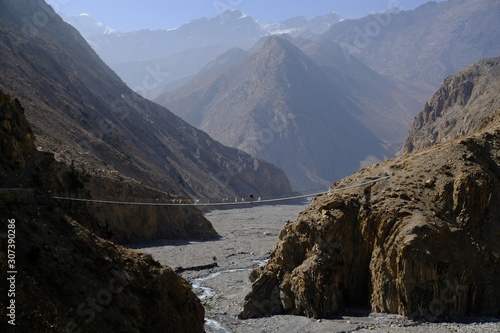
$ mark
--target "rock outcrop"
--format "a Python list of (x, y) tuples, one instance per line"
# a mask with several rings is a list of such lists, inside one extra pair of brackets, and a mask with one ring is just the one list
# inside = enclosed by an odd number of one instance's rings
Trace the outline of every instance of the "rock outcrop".
[(440, 88), (429, 102), (425, 104), (424, 110), (419, 113), (415, 120), (403, 149), (403, 153), (424, 149), (439, 143), (446, 142), (476, 132), (497, 121), (500, 114), (500, 100), (497, 95), (500, 90), (500, 58), (492, 58), (480, 61), (457, 73), (445, 79)]
[(353, 185), (387, 172), (394, 174), (390, 179), (373, 184), (317, 197), (295, 222), (285, 227), (267, 265), (251, 274), (254, 281), (251, 293), (247, 296), (241, 318), (247, 318), (286, 313), (320, 318), (332, 316), (341, 308), (357, 306), (370, 307), (373, 311), (395, 313), (428, 319), (472, 315), (500, 315), (500, 285), (495, 282), (500, 272), (500, 225), (498, 220), (500, 203), (499, 179), (500, 165), (500, 131), (461, 141), (425, 151), (420, 155), (407, 155), (359, 172), (339, 183), (338, 188)]
[(15, 189), (0, 188), (0, 234), (7, 234), (7, 230), (15, 230), (14, 237), (0, 238), (0, 275), (3, 282), (9, 278), (9, 292), (3, 287), (0, 302), (0, 331), (7, 332), (204, 332), (204, 309), (188, 282), (177, 275), (173, 270), (154, 261), (150, 256), (128, 250), (97, 236), (81, 225), (93, 226), (98, 221), (85, 206), (71, 203), (67, 204), (53, 201), (47, 194), (59, 191), (82, 189), (81, 178), (75, 176), (74, 170), (54, 160), (53, 155), (35, 151), (35, 138), (26, 120), (20, 103), (0, 91), (0, 142), (2, 149), (0, 168), (0, 184), (23, 185), (39, 185), (33, 188)]
[[(192, 206), (171, 206), (137, 205), (92, 204), (87, 207), (100, 222), (95, 232), (109, 232), (109, 238), (119, 243), (132, 243), (156, 239), (208, 240), (219, 236), (210, 222), (203, 215), (201, 211)], [(163, 203), (171, 203), (176, 199), (171, 196), (138, 183), (131, 180), (119, 181), (104, 177), (91, 177), (90, 181), (83, 187), (96, 198), (107, 198), (111, 195), (114, 200), (126, 202), (142, 202), (154, 204)]]
[[(279, 314), (294, 314), (318, 318), (334, 316), (339, 309), (358, 306), (367, 307), (376, 312), (396, 313), (428, 320), (476, 315), (500, 315), (500, 285), (496, 282), (500, 273), (500, 130), (499, 122), (488, 120), (490, 116), (497, 120), (499, 110), (476, 110), (469, 107), (467, 115), (484, 120), (486, 126), (473, 125), (468, 136), (455, 139), (451, 137), (440, 144), (418, 152), (407, 154), (360, 171), (336, 184), (332, 192), (315, 198), (295, 222), (286, 225), (267, 265), (252, 272), (253, 290), (247, 295), (240, 318), (248, 318)], [(471, 101), (473, 95), (485, 105), (495, 106), (498, 90), (489, 90), (498, 87), (498, 78), (490, 81), (485, 79), (482, 91), (470, 90), (468, 84), (457, 84), (443, 103), (456, 108)], [(369, 180), (376, 179), (382, 175), (392, 176), (374, 183), (351, 187)], [(450, 79), (446, 82), (460, 82), (461, 73)], [(493, 60), (487, 60), (479, 63), (476, 67), (497, 62)]]
[(24, 111), (17, 99), (12, 100), (10, 96), (3, 93), (0, 89), (0, 145), (1, 149), (0, 162), (0, 179), (5, 178), (14, 170), (25, 165), (27, 161), (34, 152), (35, 137), (24, 115)]
[[(180, 277), (170, 268), (159, 264), (149, 256), (126, 249), (98, 237), (84, 228), (65, 211), (36, 198), (28, 193), (9, 195), (0, 192), (0, 203), (2, 223), (2, 232), (6, 232), (7, 220), (15, 220), (16, 232), (16, 276), (15, 295), (16, 309), (15, 332), (204, 332), (204, 310), (198, 298), (194, 295), (188, 282)], [(7, 290), (2, 288), (5, 292), (0, 301), (0, 315), (4, 318), (0, 323), (0, 331), (11, 332), (7, 323)], [(7, 244), (2, 239), (0, 253), (1, 278), (4, 282), (7, 278)]]

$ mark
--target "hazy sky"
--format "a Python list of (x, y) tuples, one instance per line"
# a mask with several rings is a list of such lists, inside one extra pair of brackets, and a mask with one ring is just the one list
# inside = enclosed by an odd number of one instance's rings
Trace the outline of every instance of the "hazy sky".
[(55, 10), (66, 14), (75, 15), (88, 12), (98, 20), (116, 29), (123, 31), (130, 31), (144, 28), (151, 29), (165, 29), (177, 27), (194, 19), (205, 17), (214, 17), (222, 11), (231, 8), (240, 10), (261, 22), (275, 22), (295, 16), (302, 15), (309, 18), (335, 11), (344, 18), (358, 18), (366, 15), (396, 7), (405, 10), (412, 9), (429, 0), (183, 0), (50, 0), (46, 0)]

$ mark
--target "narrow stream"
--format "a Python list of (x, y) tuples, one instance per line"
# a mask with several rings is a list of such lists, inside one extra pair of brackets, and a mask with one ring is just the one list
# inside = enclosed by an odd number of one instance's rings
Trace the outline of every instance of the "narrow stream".
[[(206, 276), (194, 279), (191, 281), (192, 287), (194, 291), (202, 302), (202, 303), (208, 298), (210, 298), (216, 295), (216, 292), (212, 289), (208, 287), (203, 286), (203, 283), (207, 281), (215, 278), (222, 274), (232, 273), (244, 271), (249, 271), (255, 267), (251, 267), (249, 268), (233, 269), (217, 272), (211, 273)], [(232, 333), (232, 331), (224, 325), (214, 319), (206, 318), (205, 321), (205, 329), (209, 330), (209, 332), (222, 333)], [(255, 260), (254, 262), (260, 266), (258, 267), (265, 265), (269, 260)]]

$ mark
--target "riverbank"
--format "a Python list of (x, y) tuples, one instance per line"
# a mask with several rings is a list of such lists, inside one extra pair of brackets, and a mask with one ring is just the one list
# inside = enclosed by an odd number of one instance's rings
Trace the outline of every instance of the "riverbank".
[[(454, 332), (500, 332), (500, 318), (477, 318), (461, 323), (422, 323), (413, 321), (397, 315), (373, 314), (361, 309), (346, 311), (333, 320), (321, 320), (292, 316), (276, 316), (268, 318), (245, 320), (240, 320), (236, 317), (241, 312), (243, 299), (250, 290), (251, 283), (248, 278), (251, 269), (264, 264), (277, 240), (280, 232), (287, 221), (294, 221), (306, 205), (278, 205), (274, 206), (258, 206), (228, 210), (211, 211), (205, 214), (222, 238), (216, 240), (200, 242), (172, 241), (159, 241), (133, 246), (140, 251), (149, 253), (158, 261), (171, 267), (187, 269), (180, 274), (191, 282), (206, 309), (206, 332), (227, 332), (250, 333), (287, 332), (410, 332), (414, 333), (433, 332), (443, 333)], [(213, 266), (218, 265), (208, 270), (192, 271), (189, 267)]]

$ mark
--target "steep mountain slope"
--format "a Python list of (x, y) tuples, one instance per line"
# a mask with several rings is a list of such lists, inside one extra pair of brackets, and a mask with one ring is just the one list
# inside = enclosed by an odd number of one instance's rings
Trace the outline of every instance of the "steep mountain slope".
[(294, 40), (295, 44), (318, 65), (331, 76), (331, 79), (342, 84), (348, 95), (361, 112), (352, 113), (356, 118), (379, 138), (383, 140), (390, 155), (398, 150), (407, 134), (409, 126), (413, 120), (415, 113), (425, 101), (427, 97), (427, 93), (405, 83), (392, 80), (375, 72), (364, 63), (353, 57), (346, 59), (344, 51), (335, 43), (325, 38), (317, 38), (313, 40), (305, 39)]
[(43, 2), (2, 0), (0, 6), (0, 87), (25, 101), (27, 116), (37, 135), (40, 148), (56, 153), (56, 158), (70, 163), (74, 161), (76, 167), (84, 166), (92, 174), (108, 175), (117, 172), (145, 183), (150, 186), (173, 194), (214, 197), (218, 196), (285, 193), (291, 190), (284, 174), (274, 166), (258, 160), (243, 152), (225, 147), (163, 108), (142, 98), (133, 92), (101, 61), (75, 29), (65, 23)]
[[(88, 198), (92, 196), (99, 198), (105, 198), (111, 195), (119, 201), (143, 201), (147, 198), (156, 198), (156, 202), (170, 202), (176, 198), (115, 173), (107, 176), (90, 174), (84, 169), (76, 169), (73, 165), (69, 166), (55, 162), (52, 154), (34, 150), (35, 136), (25, 118), (23, 109), (16, 98), (14, 101), (0, 90), (0, 110), (2, 114), (2, 127), (4, 131), (0, 137), (1, 157), (2, 166), (0, 170), (0, 191), (4, 188), (28, 188), (52, 196)], [(198, 209), (191, 207), (132, 205), (115, 205), (77, 202), (59, 201), (58, 204), (64, 207), (72, 207), (79, 210), (79, 222), (91, 231), (104, 238), (120, 243), (128, 243), (156, 239), (195, 239), (199, 240), (212, 239), (218, 236), (211, 224)], [(21, 168), (23, 173), (15, 175), (12, 171)], [(84, 219), (88, 214), (92, 214), (92, 218)]]
[(402, 152), (408, 152), (424, 149), (433, 145), (450, 141), (469, 134), (474, 133), (500, 121), (500, 100), (499, 96), (500, 88), (500, 58), (492, 58), (477, 62), (462, 71), (447, 78), (431, 100), (425, 105), (424, 109), (416, 118)]
[(191, 124), (202, 129), (224, 144), (232, 146), (273, 162), (285, 171), (296, 189), (307, 189), (325, 185), (358, 169), (362, 163), (380, 160), (395, 153), (399, 148), (410, 125), (410, 119), (418, 108), (415, 97), (406, 98), (400, 87), (371, 70), (360, 62), (347, 63), (340, 48), (329, 40), (321, 39), (317, 41), (300, 40), (295, 42), (309, 53), (310, 57), (289, 41), (279, 37), (270, 37), (259, 42), (259, 47), (254, 54), (226, 69), (222, 67), (220, 71), (203, 72), (188, 84), (172, 92), (159, 97), (156, 101), (172, 110)]
[(181, 278), (171, 269), (156, 262), (149, 256), (125, 249), (97, 236), (81, 225), (91, 226), (96, 219), (87, 206), (80, 204), (66, 204), (52, 200), (49, 195), (64, 188), (73, 192), (78, 190), (78, 181), (71, 168), (54, 160), (53, 155), (36, 151), (35, 138), (18, 100), (12, 100), (0, 90), (0, 186), (18, 181), (27, 187), (37, 187), (33, 189), (18, 190), (0, 189), (0, 234), (10, 237), (0, 237), (0, 276), (3, 281), (9, 281), (9, 289), (3, 283), (0, 301), (0, 331), (5, 332), (118, 332), (132, 331), (165, 332), (204, 332), (204, 310), (198, 298), (194, 295), (188, 282)]
[(371, 15), (358, 20), (346, 20), (334, 26), (324, 35), (340, 45), (375, 70), (396, 79), (430, 88), (434, 91), (445, 77), (483, 58), (498, 56), (500, 52), (500, 28), (497, 24), (500, 20), (500, 0), (449, 0), (437, 3), (430, 2), (412, 11), (402, 11), (394, 9), (384, 14)]
[[(426, 320), (449, 319), (471, 315), (500, 316), (500, 285), (496, 283), (500, 268), (500, 219), (500, 154), (500, 122), (493, 121), (485, 127), (479, 127), (468, 135), (416, 153), (410, 153), (360, 171), (334, 185), (333, 192), (315, 198), (295, 222), (286, 225), (266, 267), (252, 271), (251, 278), (254, 282), (240, 317), (246, 318), (285, 313), (320, 318), (333, 316), (339, 309), (358, 306), (369, 307), (375, 312), (397, 313)], [(451, 96), (467, 96), (470, 92), (468, 85), (457, 85), (449, 92)], [(485, 91), (497, 87), (499, 78), (486, 74)], [(468, 109), (471, 114), (485, 112), (488, 117), (500, 110)], [(450, 99), (450, 108), (455, 102), (460, 108), (462, 99)], [(464, 73), (460, 73), (448, 80), (458, 82)], [(497, 98), (496, 94), (486, 94), (492, 104)], [(489, 59), (478, 66), (493, 62)]]

